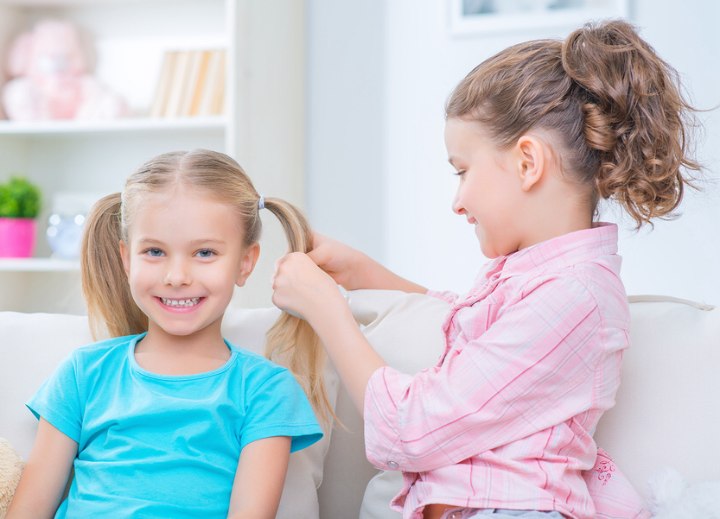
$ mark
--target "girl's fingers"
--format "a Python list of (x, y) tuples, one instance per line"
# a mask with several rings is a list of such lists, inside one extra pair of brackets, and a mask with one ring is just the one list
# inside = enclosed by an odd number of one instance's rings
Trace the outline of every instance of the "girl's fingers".
[(330, 256), (327, 251), (327, 248), (321, 246), (313, 249), (307, 254), (310, 259), (317, 265), (322, 267), (323, 265), (327, 263), (330, 258)]

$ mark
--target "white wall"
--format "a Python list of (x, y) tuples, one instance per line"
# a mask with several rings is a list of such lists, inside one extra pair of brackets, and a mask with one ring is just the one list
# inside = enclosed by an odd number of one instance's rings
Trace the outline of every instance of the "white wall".
[[(361, 7), (385, 31), (381, 52), (385, 70), (375, 78), (381, 82), (382, 99), (362, 102), (364, 126), (356, 127), (345, 115), (341, 101), (363, 96), (374, 78), (358, 71), (378, 62), (377, 32), (357, 31), (357, 20), (345, 12), (328, 12), (329, 0), (311, 2), (310, 19), (323, 19), (325, 26), (309, 32), (311, 41), (336, 36), (335, 49), (354, 48), (351, 57), (330, 67), (327, 58), (328, 48), (318, 53), (311, 43), (310, 93), (319, 94), (327, 83), (342, 78), (345, 89), (337, 106), (324, 108), (323, 125), (334, 132), (318, 132), (318, 111), (310, 110), (308, 169), (311, 216), (317, 227), (375, 254), (397, 272), (429, 286), (460, 291), (468, 287), (483, 261), (470, 226), (449, 211), (456, 181), (451, 175), (443, 143), (443, 104), (456, 83), (477, 63), (514, 42), (534, 38), (561, 35), (569, 30), (543, 30), (482, 37), (460, 37), (449, 35), (445, 0), (394, 0), (390, 2), (344, 3), (344, 8)], [(720, 277), (715, 268), (720, 251), (720, 184), (707, 180), (701, 193), (689, 193), (682, 207), (683, 214), (677, 221), (657, 223), (653, 231), (634, 232), (629, 221), (622, 221), (621, 252), (624, 258), (623, 276), (629, 293), (662, 293), (720, 304)], [(681, 74), (694, 105), (706, 109), (720, 104), (718, 61), (720, 38), (714, 22), (720, 18), (720, 6), (710, 0), (686, 0), (680, 9), (671, 0), (631, 0), (631, 20), (639, 26), (642, 34)], [(339, 141), (345, 156), (361, 154), (368, 165), (380, 165), (380, 180), (370, 176), (356, 197), (335, 188), (341, 177), (352, 186), (356, 172), (342, 167), (328, 167), (328, 157), (335, 157)], [(717, 153), (720, 143), (720, 114), (716, 111), (701, 114), (706, 129), (698, 140), (698, 155), (708, 167), (706, 178), (717, 178)], [(319, 211), (317, 205), (336, 203), (332, 211)], [(364, 39), (370, 52), (364, 56), (358, 48)], [(348, 130), (354, 137), (350, 143), (339, 138)], [(383, 207), (380, 217), (368, 209), (379, 204)], [(366, 28), (374, 24), (366, 17), (361, 24)], [(362, 87), (352, 90), (353, 83)]]
[(382, 256), (385, 192), (380, 188), (384, 171), (384, 122), (383, 95), (385, 87), (384, 54), (386, 44), (384, 2), (376, 0), (359, 2), (352, 0), (308, 0), (307, 76), (308, 80), (306, 195), (308, 214), (318, 231), (328, 235), (340, 237), (374, 256)]

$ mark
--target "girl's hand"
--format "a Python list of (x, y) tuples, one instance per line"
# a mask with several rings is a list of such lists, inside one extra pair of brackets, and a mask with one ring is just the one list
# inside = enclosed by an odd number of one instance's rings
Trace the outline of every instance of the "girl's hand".
[(398, 290), (409, 292), (425, 293), (427, 289), (422, 286), (401, 277), (386, 268), (365, 254), (342, 243), (327, 237), (315, 233), (313, 238), (314, 248), (307, 254), (315, 263), (338, 283), (348, 290), (361, 289), (377, 289)]
[(303, 317), (315, 330), (359, 411), (362, 415), (365, 390), (369, 379), (373, 372), (385, 364), (363, 335), (352, 314), (349, 306), (332, 277), (318, 267), (307, 254), (295, 252), (287, 255), (277, 262), (275, 275), (273, 281), (273, 303), (286, 312)]
[(357, 275), (364, 270), (363, 266), (373, 263), (373, 260), (361, 252), (345, 244), (314, 232), (313, 239), (314, 249), (307, 254), (318, 266), (334, 279), (336, 283), (349, 290), (360, 288), (368, 288)]
[(337, 286), (336, 282), (313, 262), (308, 255), (294, 251), (277, 261), (272, 286), (274, 292), (272, 300), (275, 305), (291, 314), (298, 315), (307, 320), (311, 325), (315, 325), (317, 319), (325, 315), (339, 304), (346, 307), (345, 301)]

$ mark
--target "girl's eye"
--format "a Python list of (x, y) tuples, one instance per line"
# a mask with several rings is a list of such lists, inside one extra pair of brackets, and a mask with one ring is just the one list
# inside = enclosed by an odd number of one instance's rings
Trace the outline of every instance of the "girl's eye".
[(200, 249), (196, 254), (198, 257), (203, 258), (210, 258), (216, 255), (216, 251), (209, 249)]
[(148, 256), (155, 257), (159, 257), (164, 255), (163, 251), (161, 249), (157, 248), (149, 248), (144, 251), (144, 254), (147, 254)]
[(458, 170), (453, 173), (453, 174), (457, 176), (462, 176), (464, 175), (466, 171), (464, 170)]

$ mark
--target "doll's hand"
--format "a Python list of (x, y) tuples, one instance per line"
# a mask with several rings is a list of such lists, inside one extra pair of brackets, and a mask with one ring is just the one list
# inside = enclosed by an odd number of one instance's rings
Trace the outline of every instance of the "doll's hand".
[(344, 299), (335, 282), (330, 276), (318, 267), (308, 255), (294, 251), (277, 261), (272, 285), (273, 291), (272, 302), (279, 308), (293, 315), (301, 316), (313, 325), (318, 318), (327, 317), (327, 312), (341, 305), (345, 305)]

